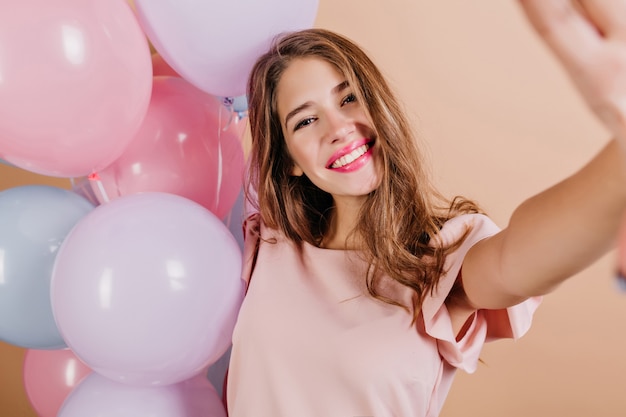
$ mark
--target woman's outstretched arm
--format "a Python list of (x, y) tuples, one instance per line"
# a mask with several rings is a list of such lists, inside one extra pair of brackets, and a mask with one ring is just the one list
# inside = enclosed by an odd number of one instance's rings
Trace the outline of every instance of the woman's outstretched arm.
[(464, 288), (468, 303), (472, 308), (500, 308), (515, 304), (530, 296), (545, 294), (569, 277), (588, 266), (613, 247), (626, 202), (626, 0), (518, 0), (538, 35), (553, 52), (593, 112), (615, 137), (599, 154), (572, 176), (522, 203), (514, 212), (507, 227), (500, 233), (475, 245), (466, 256), (462, 272)]

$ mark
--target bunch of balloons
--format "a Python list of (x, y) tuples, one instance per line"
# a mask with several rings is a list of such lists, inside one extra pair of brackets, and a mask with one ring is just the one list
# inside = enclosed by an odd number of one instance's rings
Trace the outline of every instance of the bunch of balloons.
[(244, 290), (241, 274), (242, 189), (245, 161), (242, 139), (246, 124), (246, 79), (254, 62), (279, 33), (313, 26), (318, 0), (176, 0), (26, 0), (0, 3), (0, 161), (40, 175), (72, 179), (72, 190), (40, 185), (14, 187), (0, 192), (0, 340), (27, 349), (24, 364), (24, 384), (33, 408), (42, 417), (123, 416), (226, 416), (215, 381), (207, 380), (207, 369), (227, 354)]

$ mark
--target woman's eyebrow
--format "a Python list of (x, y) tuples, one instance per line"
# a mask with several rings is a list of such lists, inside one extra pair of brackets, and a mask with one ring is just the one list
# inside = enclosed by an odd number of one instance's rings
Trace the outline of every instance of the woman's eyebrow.
[(333, 94), (334, 93), (338, 93), (344, 90), (349, 87), (349, 82), (346, 80), (340, 83), (332, 89)]
[(308, 101), (298, 106), (287, 114), (285, 118), (285, 119), (284, 123), (286, 127), (288, 122), (293, 116), (312, 105), (312, 101)]
[[(286, 126), (289, 120), (298, 113), (303, 110), (312, 105), (312, 101), (308, 101), (300, 105), (295, 108), (286, 115), (284, 122), (285, 126)], [(349, 82), (346, 80), (336, 86), (332, 88), (331, 93), (335, 94), (339, 93), (349, 87)]]

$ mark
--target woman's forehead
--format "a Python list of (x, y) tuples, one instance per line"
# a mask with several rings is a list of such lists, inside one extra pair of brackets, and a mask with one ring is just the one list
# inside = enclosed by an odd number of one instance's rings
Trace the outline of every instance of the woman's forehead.
[(289, 102), (292, 106), (297, 106), (309, 100), (315, 100), (329, 94), (335, 94), (346, 87), (346, 80), (343, 74), (334, 66), (321, 58), (313, 57), (306, 58), (299, 58), (292, 61), (283, 73), (278, 82), (276, 92), (277, 103), (280, 111)]

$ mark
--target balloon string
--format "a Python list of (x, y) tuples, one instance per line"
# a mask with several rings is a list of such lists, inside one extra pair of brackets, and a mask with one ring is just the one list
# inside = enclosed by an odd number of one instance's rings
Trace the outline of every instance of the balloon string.
[(95, 182), (101, 195), (102, 201), (106, 203), (110, 201), (98, 174), (94, 170), (88, 177), (89, 181), (91, 182)]
[[(222, 184), (223, 166), (223, 159), (221, 143), (221, 134), (226, 128), (221, 128), (222, 118), (222, 107), (220, 106), (218, 113), (218, 124), (219, 122), (218, 131), (218, 173), (216, 193), (216, 202), (215, 206), (217, 211), (219, 205), (221, 189)], [(229, 126), (232, 120), (232, 111), (231, 116), (227, 124), (227, 127)]]
[[(222, 103), (229, 111), (230, 115), (228, 121), (224, 127), (220, 130), (226, 131), (229, 128), (233, 121), (234, 120), (235, 114), (233, 106), (234, 100), (232, 97), (223, 97), (222, 99)], [(221, 113), (222, 109), (220, 106), (220, 125), (221, 123)]]
[(229, 228), (230, 228), (232, 220), (232, 209), (228, 214), (225, 220), (224, 219), (224, 224)]

